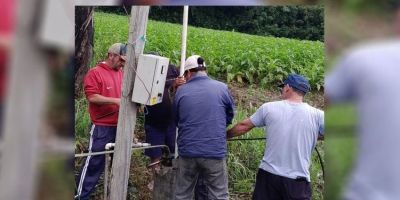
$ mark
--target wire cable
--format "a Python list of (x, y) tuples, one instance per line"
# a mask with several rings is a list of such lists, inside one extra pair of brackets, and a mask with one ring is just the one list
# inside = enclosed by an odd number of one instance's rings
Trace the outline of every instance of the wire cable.
[[(314, 148), (317, 153), (317, 156), (321, 167), (323, 180), (325, 180), (325, 169), (323, 160), (321, 155), (316, 145), (315, 148)], [(262, 138), (243, 138), (229, 139), (226, 141), (244, 141), (261, 140), (265, 140), (268, 138), (264, 137), (260, 137)]]

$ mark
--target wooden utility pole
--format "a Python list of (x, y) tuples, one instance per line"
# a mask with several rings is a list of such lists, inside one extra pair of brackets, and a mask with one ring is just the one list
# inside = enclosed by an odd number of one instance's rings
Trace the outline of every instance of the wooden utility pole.
[(38, 45), (33, 36), (35, 18), (41, 1), (39, 0), (31, 0), (33, 1), (18, 2), (17, 7), (17, 11), (18, 15), (15, 35), (12, 45), (13, 49), (11, 56), (11, 63), (8, 83), (3, 133), (3, 143), (1, 151), (0, 172), (0, 199), (11, 199), (26, 200), (31, 199), (35, 196), (37, 169), (38, 160), (40, 155), (39, 148), (39, 131), (49, 85), (49, 80), (47, 64), (44, 58), (43, 52), (38, 50)]
[(126, 200), (131, 156), (131, 150), (136, 119), (137, 108), (136, 103), (131, 101), (133, 88), (138, 60), (139, 55), (143, 53), (145, 40), (145, 36), (148, 18), (149, 6), (132, 6), (129, 33), (127, 57), (128, 60), (124, 68), (124, 72), (121, 101), (119, 112), (118, 125), (117, 129), (116, 142), (113, 162), (111, 176), (111, 180), (110, 199), (115, 200)]

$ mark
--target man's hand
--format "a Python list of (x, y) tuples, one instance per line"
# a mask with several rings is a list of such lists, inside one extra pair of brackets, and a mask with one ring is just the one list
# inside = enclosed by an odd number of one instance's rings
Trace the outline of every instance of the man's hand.
[(178, 77), (177, 77), (174, 82), (173, 86), (176, 88), (177, 88), (182, 85), (186, 83), (186, 81), (184, 77), (182, 76)]
[(139, 142), (139, 140), (136, 135), (137, 134), (133, 134), (133, 143), (135, 144)]
[(114, 100), (114, 104), (118, 105), (119, 107), (120, 105), (121, 99), (119, 98), (115, 98)]
[(137, 108), (139, 109), (137, 109), (139, 113), (144, 113), (145, 109), (144, 111), (144, 106), (143, 106), (139, 104), (137, 104)]

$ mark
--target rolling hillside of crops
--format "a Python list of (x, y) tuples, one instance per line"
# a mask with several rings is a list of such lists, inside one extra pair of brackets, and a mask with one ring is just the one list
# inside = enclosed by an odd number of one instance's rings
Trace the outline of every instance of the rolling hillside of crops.
[[(279, 83), (290, 73), (298, 73), (306, 76), (309, 80), (313, 90), (320, 90), (323, 86), (325, 64), (324, 61), (324, 44), (320, 42), (296, 40), (292, 39), (256, 36), (233, 32), (222, 31), (199, 28), (189, 26), (187, 44), (187, 55), (198, 54), (205, 58), (209, 74), (214, 77), (220, 78), (229, 82), (233, 81), (259, 85), (263, 87), (274, 86)], [(147, 29), (145, 52), (157, 52), (161, 55), (170, 58), (172, 64), (179, 64), (180, 60), (181, 36), (182, 27), (179, 25), (153, 21), (149, 21)], [(95, 30), (95, 55), (94, 60), (99, 61), (106, 57), (106, 53), (109, 46), (116, 42), (127, 42), (129, 18), (126, 16), (103, 13), (96, 13)]]

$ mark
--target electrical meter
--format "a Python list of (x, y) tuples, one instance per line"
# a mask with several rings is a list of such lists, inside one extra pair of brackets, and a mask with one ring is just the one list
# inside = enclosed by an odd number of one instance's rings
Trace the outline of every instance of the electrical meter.
[(153, 55), (145, 54), (139, 55), (139, 57), (134, 84), (132, 99), (132, 101), (138, 103), (146, 105), (154, 105), (162, 102), (164, 89), (169, 62), (169, 58)]

